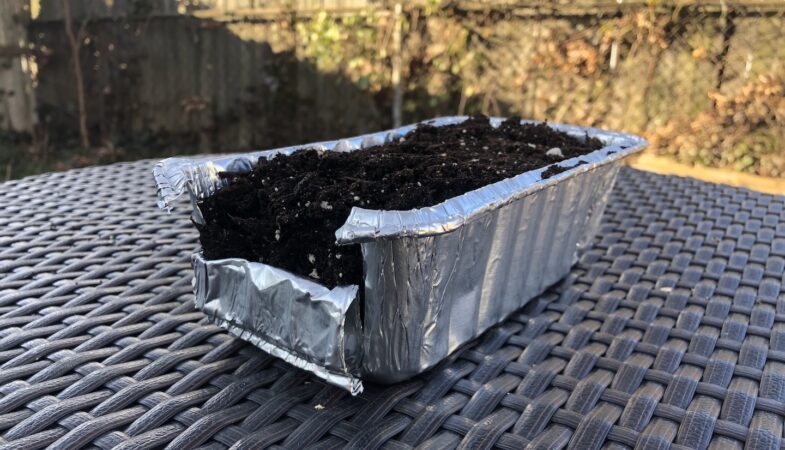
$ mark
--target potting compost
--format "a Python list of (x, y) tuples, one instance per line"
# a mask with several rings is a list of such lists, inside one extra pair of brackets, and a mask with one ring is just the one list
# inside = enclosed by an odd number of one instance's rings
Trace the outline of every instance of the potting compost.
[[(199, 203), (205, 224), (197, 224), (204, 255), (208, 259), (238, 258), (269, 264), (312, 279), (328, 287), (351, 284), (363, 285), (363, 266), (360, 245), (336, 246), (335, 232), (346, 220), (353, 207), (387, 210), (406, 210), (434, 205), (448, 199), (513, 176), (591, 152), (602, 147), (603, 143), (593, 137), (580, 140), (542, 124), (522, 124), (519, 118), (509, 118), (494, 128), (485, 116), (476, 116), (458, 124), (437, 127), (424, 123), (397, 140), (354, 152), (324, 151), (305, 149), (292, 154), (259, 159), (251, 171), (240, 173), (225, 172), (218, 174), (228, 180), (228, 185)], [(568, 168), (554, 165), (542, 175), (547, 178)]]

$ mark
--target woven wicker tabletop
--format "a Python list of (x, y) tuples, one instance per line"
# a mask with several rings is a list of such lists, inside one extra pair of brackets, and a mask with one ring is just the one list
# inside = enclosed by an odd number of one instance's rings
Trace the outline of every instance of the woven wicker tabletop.
[(501, 448), (707, 448), (782, 448), (785, 398), (785, 198), (694, 181), (623, 169), (595, 244), (562, 283), (425, 376), (397, 385), (368, 387), (356, 398), (231, 337), (205, 319), (192, 305), (190, 256), (197, 244), (185, 202), (170, 215), (157, 210), (149, 160), (47, 175), (0, 184), (0, 445), (4, 448), (222, 448)]

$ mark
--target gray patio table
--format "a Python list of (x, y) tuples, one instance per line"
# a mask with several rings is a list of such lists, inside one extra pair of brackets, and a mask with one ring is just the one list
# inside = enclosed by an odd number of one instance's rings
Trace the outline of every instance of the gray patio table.
[(169, 216), (156, 208), (150, 160), (56, 173), (0, 184), (0, 447), (5, 448), (264, 448), (504, 448), (742, 448), (782, 448), (785, 403), (785, 198), (685, 179), (623, 169), (593, 248), (585, 253), (566, 279), (430, 373), (399, 385), (369, 387), (356, 398), (231, 337), (211, 323), (192, 305), (190, 255), (198, 244), (185, 202)]

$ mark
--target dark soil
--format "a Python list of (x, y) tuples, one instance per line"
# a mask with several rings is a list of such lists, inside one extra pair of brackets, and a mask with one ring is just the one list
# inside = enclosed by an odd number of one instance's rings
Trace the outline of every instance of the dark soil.
[[(566, 171), (586, 163), (586, 161), (578, 160), (575, 164), (570, 166), (556, 165), (552, 165), (540, 174), (542, 179), (547, 179), (558, 174)], [(609, 154), (612, 152), (608, 152)]]
[[(602, 147), (602, 143), (593, 138), (582, 142), (543, 124), (521, 125), (518, 119), (509, 119), (497, 128), (491, 127), (487, 117), (474, 117), (458, 125), (438, 127), (422, 125), (398, 141), (350, 153), (303, 150), (289, 156), (279, 155), (270, 160), (260, 159), (251, 172), (220, 174), (229, 179), (229, 185), (199, 204), (207, 225), (198, 226), (205, 257), (211, 259), (237, 257), (269, 264), (312, 279), (328, 287), (350, 284), (363, 285), (363, 264), (359, 245), (335, 246), (335, 231), (345, 222), (353, 206), (369, 209), (402, 210), (430, 206), (475, 189), (522, 173), (590, 152)], [(556, 146), (561, 150), (562, 157), (545, 154)], [(548, 171), (546, 177), (559, 172)]]

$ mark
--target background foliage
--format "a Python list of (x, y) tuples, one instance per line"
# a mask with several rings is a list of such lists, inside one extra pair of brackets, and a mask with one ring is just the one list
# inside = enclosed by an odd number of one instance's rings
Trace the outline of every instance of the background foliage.
[[(74, 50), (67, 45), (63, 10), (56, 1), (42, 3), (38, 17), (26, 23), (30, 49), (26, 56), (34, 67), (38, 124), (30, 137), (5, 136), (0, 146), (24, 148), (24, 156), (4, 150), (6, 173), (13, 177), (36, 170), (35, 164), (61, 167), (177, 153), (216, 152), (272, 147), (333, 138), (391, 127), (396, 90), (401, 90), (403, 123), (440, 115), (484, 113), (590, 125), (640, 133), (651, 139), (652, 151), (685, 162), (778, 177), (785, 175), (785, 8), (785, 3), (750, 0), (699, 4), (651, 0), (613, 4), (588, 0), (557, 6), (550, 2), (406, 2), (401, 16), (394, 15), (394, 4), (365, 1), (337, 2), (170, 1), (152, 2), (114, 2), (82, 0), (72, 2), (71, 25), (81, 32), (79, 62), (83, 71), (90, 150), (78, 149), (78, 101), (73, 74)], [(396, 85), (392, 74), (395, 61), (400, 61), (401, 85)], [(396, 42), (395, 27), (401, 27), (401, 42)]]

